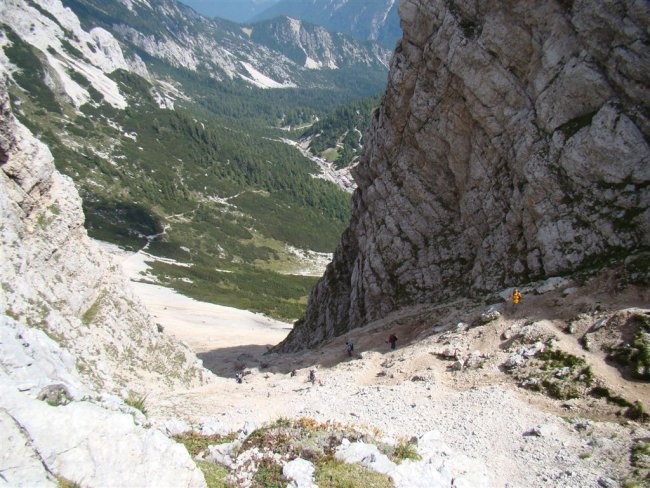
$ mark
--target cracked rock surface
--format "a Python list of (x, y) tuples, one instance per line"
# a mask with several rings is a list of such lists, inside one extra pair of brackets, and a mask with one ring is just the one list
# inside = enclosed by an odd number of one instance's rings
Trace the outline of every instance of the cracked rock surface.
[(359, 187), (353, 196), (351, 221), (323, 278), (311, 293), (308, 310), (279, 349), (287, 351), (315, 345), (404, 306), (484, 293), (597, 265), (617, 253), (627, 254), (648, 249), (650, 242), (650, 162), (648, 105), (650, 98), (650, 53), (648, 35), (650, 8), (646, 2), (606, 1), (597, 10), (588, 2), (544, 2), (536, 6), (522, 0), (435, 2), (404, 0), (399, 4), (404, 35), (393, 56), (388, 86), (373, 121), (364, 153), (354, 175)]

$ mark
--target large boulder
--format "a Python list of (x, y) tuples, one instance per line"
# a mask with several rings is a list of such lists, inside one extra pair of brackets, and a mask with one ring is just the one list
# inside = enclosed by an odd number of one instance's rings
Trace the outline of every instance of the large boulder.
[[(58, 486), (57, 477), (76, 483), (80, 486), (205, 487), (204, 477), (183, 446), (174, 442), (158, 430), (145, 427), (142, 416), (115, 398), (110, 399), (87, 387), (77, 372), (72, 356), (44, 333), (25, 326), (6, 316), (0, 315), (0, 443), (3, 447), (0, 457), (0, 470), (3, 482), (10, 486)], [(43, 396), (42, 391), (50, 389), (58, 392), (65, 391), (66, 395)]]

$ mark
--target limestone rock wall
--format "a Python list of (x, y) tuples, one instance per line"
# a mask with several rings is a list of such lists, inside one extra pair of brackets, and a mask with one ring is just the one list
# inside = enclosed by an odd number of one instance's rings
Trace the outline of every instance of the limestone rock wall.
[(41, 331), (23, 325), (0, 313), (0, 442), (3, 447), (0, 462), (3, 486), (61, 486), (63, 479), (76, 486), (161, 486), (206, 487), (203, 476), (184, 447), (167, 438), (161, 431), (147, 427), (144, 416), (138, 411), (122, 403), (119, 398), (95, 392), (85, 387), (76, 369), (74, 357)]
[(84, 229), (81, 200), (71, 180), (56, 171), (49, 150), (13, 117), (4, 85), (0, 82), (0, 312), (28, 326), (43, 330), (71, 353), (84, 377), (103, 390), (119, 392), (127, 388), (142, 392), (157, 385), (164, 388), (174, 385), (199, 383), (207, 373), (191, 351), (158, 332), (156, 327), (108, 256), (92, 245)]
[(631, 0), (595, 2), (583, 1), (463, 0), (445, 1), (401, 0), (400, 13), (404, 34), (392, 60), (388, 87), (373, 121), (365, 151), (355, 175), (359, 188), (353, 196), (353, 216), (329, 267), (312, 293), (306, 313), (279, 349), (288, 350), (311, 346), (408, 304), (436, 301), (460, 295), (475, 295), (535, 279), (566, 273), (597, 264), (609, 257), (648, 249), (650, 242), (650, 146), (650, 45), (650, 4)]

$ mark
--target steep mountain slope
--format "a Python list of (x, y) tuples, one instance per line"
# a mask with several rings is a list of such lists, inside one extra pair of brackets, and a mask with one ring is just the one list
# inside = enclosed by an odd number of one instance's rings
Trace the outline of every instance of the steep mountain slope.
[(335, 69), (345, 67), (350, 68), (362, 66), (373, 67), (378, 64), (388, 66), (390, 53), (375, 43), (361, 44), (342, 34), (332, 34), (325, 29), (305, 22), (287, 17), (280, 17), (274, 19), (257, 23), (250, 26), (248, 32), (252, 40), (273, 50), (284, 53), (287, 57), (296, 63), (309, 69), (320, 69), (324, 68)]
[[(217, 80), (241, 78), (261, 87), (277, 88), (326, 86), (331, 80), (329, 75), (305, 69), (303, 64), (297, 64), (281, 50), (273, 49), (251, 41), (245, 28), (222, 19), (208, 19), (199, 15), (190, 8), (171, 0), (159, 1), (153, 6), (147, 2), (101, 2), (94, 0), (67, 0), (63, 3), (74, 10), (87, 28), (98, 25), (111, 32), (124, 43), (143, 55), (163, 60), (173, 66), (208, 75)], [(384, 52), (379, 58), (372, 49), (356, 44), (354, 52), (339, 50), (336, 55), (350, 65), (356, 64), (358, 56), (362, 53), (364, 66), (368, 67), (368, 60), (372, 59), (378, 69), (388, 56)], [(291, 38), (282, 43), (292, 49)], [(328, 65), (316, 57), (315, 61), (326, 67)]]
[(148, 314), (139, 307), (133, 294), (124, 285), (124, 279), (115, 274), (111, 261), (91, 244), (84, 229), (80, 198), (71, 181), (56, 171), (49, 150), (14, 119), (2, 84), (0, 150), (0, 176), (2, 187), (0, 206), (2, 210), (1, 284), (0, 305), (2, 312), (23, 323), (44, 330), (75, 356), (77, 367), (107, 391), (118, 391), (126, 386), (143, 391), (143, 382), (152, 385), (180, 384), (200, 381), (203, 370), (188, 349), (181, 347), (159, 333)]
[[(409, 0), (399, 4), (405, 33), (392, 62), (389, 86), (373, 122), (369, 140), (354, 176), (359, 186), (353, 197), (353, 216), (326, 274), (311, 293), (308, 310), (282, 347), (287, 350), (313, 345), (409, 304), (434, 302), (447, 298), (487, 294), (495, 290), (551, 276), (598, 269), (613, 259), (621, 259), (650, 249), (650, 161), (648, 108), (650, 55), (647, 28), (650, 23), (649, 5), (624, 1), (625, 8), (595, 9), (584, 3), (548, 2), (533, 9), (525, 2), (432, 3)], [(647, 273), (647, 259), (638, 259), (635, 264)]]
[(367, 0), (282, 0), (277, 3), (255, 17), (256, 20), (270, 19), (279, 16), (285, 15), (317, 24), (323, 26), (332, 31), (346, 33), (360, 40), (370, 40), (378, 42), (392, 50), (401, 33), (397, 9), (398, 2), (394, 0), (383, 0), (379, 1)]
[(173, 480), (186, 486), (205, 487), (202, 475), (184, 449), (156, 430), (144, 429), (142, 413), (126, 405), (134, 391), (141, 398), (152, 392), (206, 383), (211, 377), (190, 350), (162, 334), (108, 256), (93, 245), (84, 230), (81, 200), (71, 180), (55, 170), (50, 151), (13, 117), (4, 81), (0, 81), (0, 290), (0, 418), (3, 453), (0, 463), (3, 482), (12, 486), (58, 486), (66, 479), (98, 486), (158, 484), (163, 486)]

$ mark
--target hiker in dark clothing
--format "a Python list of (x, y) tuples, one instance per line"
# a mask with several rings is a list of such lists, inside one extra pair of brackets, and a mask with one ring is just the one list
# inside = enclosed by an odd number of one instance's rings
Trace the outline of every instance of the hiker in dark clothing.
[(316, 371), (313, 369), (309, 370), (308, 381), (312, 383), (313, 384), (315, 384), (316, 378)]
[(346, 344), (346, 348), (349, 358), (350, 356), (351, 358), (354, 347), (352, 342), (350, 341), (346, 341), (345, 346)]
[(387, 341), (385, 342), (390, 343), (391, 350), (395, 350), (396, 347), (396, 343), (398, 339), (396, 335), (394, 334), (390, 334)]

